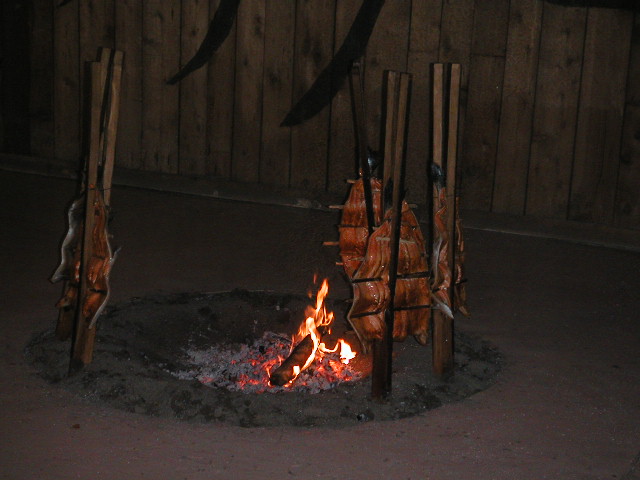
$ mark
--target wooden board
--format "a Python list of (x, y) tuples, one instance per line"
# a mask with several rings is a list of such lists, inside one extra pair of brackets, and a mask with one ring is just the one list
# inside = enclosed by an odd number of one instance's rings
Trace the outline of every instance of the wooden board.
[[(475, 153), (471, 152), (466, 153), (464, 141), (466, 134), (467, 118), (467, 94), (469, 86), (469, 76), (471, 69), (471, 53), (474, 12), (475, 4), (474, 0), (444, 0), (442, 9), (441, 34), (439, 53), (439, 61), (447, 63), (460, 63), (462, 71), (460, 98), (460, 126), (459, 131), (460, 147), (458, 169), (464, 168), (467, 158)], [(472, 205), (468, 201), (466, 205)]]
[(486, 2), (475, 0), (474, 23), (468, 79), (468, 95), (466, 105), (465, 129), (461, 144), (461, 152), (465, 152), (460, 167), (463, 196), (466, 203), (476, 209), (488, 211), (491, 206), (497, 146), (500, 109), (508, 24), (509, 2), (502, 1)]
[(54, 80), (53, 45), (51, 41), (53, 33), (53, 6), (51, 0), (34, 0), (32, 4), (30, 28), (31, 26), (30, 53), (31, 68), (30, 73), (30, 99), (29, 106), (30, 128), (30, 151), (32, 155), (51, 159), (54, 155), (53, 104), (53, 86)]
[(235, 103), (233, 121), (233, 148), (231, 173), (234, 180), (246, 182), (257, 182), (259, 178), (259, 166), (261, 150), (262, 91), (263, 83), (265, 19), (265, 5), (263, 1), (241, 2), (238, 11), (237, 24), (235, 96)]
[(491, 206), (498, 137), (498, 130), (501, 102), (502, 83), (504, 71), (504, 57), (495, 56), (473, 55), (471, 61), (471, 73), (469, 79), (468, 100), (466, 116), (466, 126), (461, 144), (461, 149), (464, 153), (459, 170), (462, 176), (462, 194), (465, 204), (479, 210), (489, 211)]
[[(293, 100), (294, 104), (311, 86), (319, 74), (329, 63), (332, 57), (334, 34), (333, 30), (335, 10), (335, 0), (299, 0), (297, 4), (296, 19), (296, 37), (294, 49), (294, 59)], [(328, 138), (330, 115), (330, 108), (327, 107), (314, 117), (300, 125), (291, 128), (292, 136), (292, 150), (290, 184), (291, 188), (315, 191), (323, 191), (326, 186), (326, 171), (328, 151)]]
[(586, 9), (560, 6), (545, 2), (543, 15), (542, 32), (535, 104), (528, 182), (526, 214), (564, 219), (567, 213), (575, 134), (586, 17)]
[(492, 212), (524, 215), (531, 137), (531, 133), (538, 61), (538, 50), (542, 16), (542, 3), (538, 0), (512, 0), (510, 14), (499, 128), (499, 132), (492, 201)]
[(431, 125), (431, 75), (430, 70), (431, 64), (438, 61), (440, 38), (440, 22), (442, 7), (442, 0), (424, 0), (417, 2), (412, 2), (411, 11), (411, 25), (407, 66), (407, 70), (413, 75), (413, 84), (412, 88), (407, 137), (407, 156), (405, 185), (411, 198), (420, 203), (424, 203), (429, 191), (428, 182), (428, 174), (431, 143), (430, 133)]
[(630, 58), (627, 85), (626, 100), (619, 175), (616, 198), (614, 223), (616, 227), (640, 229), (640, 193), (638, 187), (640, 183), (640, 135), (637, 134), (640, 130), (640, 11), (635, 11), (633, 33), (631, 44)]
[(135, 0), (118, 0), (115, 5), (116, 48), (124, 53), (124, 63), (121, 96), (121, 110), (116, 148), (118, 153), (118, 165), (127, 168), (138, 169), (142, 167), (141, 149), (142, 121), (142, 2)]
[(288, 186), (289, 181), (291, 130), (279, 125), (288, 112), (291, 100), (293, 71), (293, 47), (295, 27), (295, 0), (266, 0), (266, 18), (264, 46), (263, 104), (262, 127), (262, 155), (259, 168), (259, 181), (263, 183), (279, 186)]
[[(206, 64), (180, 81), (179, 85), (180, 93), (179, 158), (179, 173), (190, 175), (203, 175), (206, 171), (207, 142), (206, 138), (207, 104), (207, 66)], [(193, 56), (198, 49), (207, 32), (209, 11), (209, 0), (192, 0), (188, 2), (181, 2), (182, 7), (180, 44), (181, 48), (181, 67), (185, 65)]]
[(588, 16), (576, 138), (575, 155), (571, 181), (571, 192), (569, 210), (569, 219), (610, 225), (613, 220), (616, 185), (617, 186), (629, 51), (633, 22), (633, 13), (622, 9), (589, 9)]
[(407, 71), (411, 6), (411, 2), (385, 2), (369, 41), (366, 52), (366, 62), (364, 68), (365, 100), (367, 107), (366, 127), (370, 146), (377, 151), (382, 145), (381, 137), (383, 80), (385, 70), (392, 70), (400, 72)]
[(143, 2), (143, 6), (142, 99), (142, 146), (143, 168), (161, 172), (174, 173), (178, 171), (179, 85), (167, 85), (165, 81), (178, 71), (180, 54), (180, 2), (176, 0), (149, 0)]
[[(108, 48), (113, 49), (115, 44), (114, 31), (114, 0), (85, 0), (77, 2), (79, 10), (79, 37), (80, 71), (81, 77), (80, 82), (82, 105), (86, 107), (90, 102), (85, 98), (90, 88), (86, 83), (89, 78), (88, 63), (98, 60), (101, 48)], [(86, 134), (87, 130), (85, 127), (88, 123), (88, 113), (85, 109), (82, 113), (82, 133)], [(82, 149), (83, 153), (87, 151), (88, 138), (82, 138)]]
[[(327, 171), (328, 189), (337, 192), (344, 192), (348, 189), (344, 180), (357, 177), (358, 171), (358, 159), (356, 151), (356, 140), (354, 128), (351, 97), (348, 80), (346, 80), (332, 101), (331, 110), (329, 144), (329, 152), (327, 164)], [(336, 3), (336, 12), (334, 42), (334, 54), (341, 46), (362, 2), (358, 0), (343, 0)]]
[(51, 0), (54, 4), (54, 78), (54, 135), (55, 139), (54, 154), (56, 158), (67, 160), (76, 160), (80, 159), (81, 134), (80, 77), (78, 15), (78, 7), (76, 3), (71, 3), (58, 8), (59, 0)]
[[(226, 39), (208, 63), (207, 137), (209, 157), (206, 167), (207, 173), (219, 176), (230, 177), (231, 173), (231, 165), (233, 114), (235, 83), (236, 21)], [(210, 18), (215, 14), (221, 0), (211, 0), (210, 7)]]

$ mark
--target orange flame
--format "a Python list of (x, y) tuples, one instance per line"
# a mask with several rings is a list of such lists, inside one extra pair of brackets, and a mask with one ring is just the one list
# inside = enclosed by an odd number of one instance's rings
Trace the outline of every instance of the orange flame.
[[(324, 327), (325, 332), (330, 333), (330, 327), (334, 319), (334, 315), (332, 311), (327, 312), (325, 304), (325, 300), (329, 291), (328, 279), (324, 279), (316, 297), (316, 301), (315, 308), (308, 306), (306, 312), (307, 318), (301, 325), (297, 333), (292, 340), (292, 350), (295, 341), (310, 336), (313, 342), (313, 349), (303, 365), (293, 367), (294, 376), (287, 385), (291, 385), (300, 373), (312, 364), (318, 354), (331, 353), (336, 353), (340, 347), (340, 356), (342, 363), (348, 364), (350, 360), (354, 358), (356, 354), (344, 340), (340, 339), (334, 349), (328, 349), (325, 344), (320, 341), (323, 334), (319, 330), (320, 327)], [(316, 279), (314, 276), (314, 283)]]

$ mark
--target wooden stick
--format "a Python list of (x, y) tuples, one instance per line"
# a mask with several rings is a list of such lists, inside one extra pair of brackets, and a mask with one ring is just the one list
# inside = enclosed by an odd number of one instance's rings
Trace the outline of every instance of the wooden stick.
[(367, 223), (369, 235), (372, 234), (376, 226), (375, 221), (372, 190), (371, 187), (371, 172), (368, 161), (368, 141), (366, 133), (366, 128), (364, 124), (366, 116), (364, 101), (362, 81), (359, 62), (354, 62), (351, 71), (350, 79), (354, 118), (354, 125), (357, 138), (358, 151), (361, 177), (363, 182)]
[(91, 72), (91, 97), (89, 131), (89, 151), (86, 168), (86, 197), (84, 223), (81, 248), (80, 281), (76, 311), (75, 330), (69, 372), (74, 373), (93, 360), (92, 359), (96, 328), (89, 329), (89, 323), (83, 314), (82, 305), (87, 292), (87, 270), (92, 254), (92, 238), (94, 227), (94, 205), (96, 201), (98, 174), (98, 168), (101, 156), (100, 141), (101, 143), (100, 133), (101, 115), (103, 102), (102, 79), (104, 65), (99, 62), (92, 62), (90, 66)]
[(386, 90), (384, 144), (382, 195), (381, 194), (383, 208), (388, 199), (384, 199), (385, 189), (392, 177), (394, 168), (394, 154), (397, 117), (398, 91), (398, 81), (399, 73), (394, 71), (386, 71)]
[[(406, 123), (411, 76), (406, 73), (399, 73), (397, 82), (391, 82), (395, 90), (386, 94), (397, 97), (392, 113), (393, 119), (385, 124), (385, 128), (390, 125), (395, 130), (391, 136), (393, 144), (389, 149), (391, 156), (393, 168), (393, 186), (391, 220), (389, 275), (388, 286), (390, 293), (390, 301), (385, 312), (385, 328), (383, 340), (373, 341), (372, 387), (372, 398), (379, 400), (386, 398), (391, 393), (392, 385), (392, 362), (394, 318), (394, 301), (396, 286), (400, 239), (400, 232), (404, 186), (404, 174), (405, 158), (404, 158)], [(389, 74), (393, 76), (397, 74)]]
[(108, 99), (106, 109), (106, 125), (104, 129), (105, 143), (104, 141), (102, 187), (104, 194), (104, 202), (107, 207), (110, 207), (110, 202), (113, 172), (115, 157), (115, 151), (120, 100), (121, 84), (123, 61), (123, 53), (120, 51), (115, 51), (113, 57), (109, 86)]
[[(446, 266), (451, 282), (447, 293), (449, 306), (453, 305), (453, 284), (455, 237), (455, 193), (459, 98), (460, 76), (460, 64), (435, 64), (433, 70), (434, 77), (433, 82), (433, 162), (446, 172), (446, 184), (440, 188), (445, 188), (445, 232), (448, 242), (446, 256)], [(433, 316), (433, 370), (436, 375), (443, 376), (451, 373), (453, 369), (453, 319), (444, 314), (443, 310), (435, 309)], [(434, 187), (433, 196), (434, 220), (438, 202), (436, 198), (439, 189)], [(432, 268), (438, 269), (440, 260), (434, 249), (434, 255), (432, 261)], [(433, 230), (435, 235), (436, 226)], [(438, 278), (439, 274), (433, 277)]]

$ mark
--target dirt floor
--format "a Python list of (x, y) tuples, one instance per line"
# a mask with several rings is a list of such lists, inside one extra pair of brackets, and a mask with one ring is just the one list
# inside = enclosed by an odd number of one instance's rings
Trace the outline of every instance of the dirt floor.
[[(0, 171), (0, 246), (2, 284), (0, 306), (0, 390), (2, 445), (0, 449), (0, 478), (13, 479), (283, 479), (515, 479), (638, 480), (640, 476), (640, 281), (640, 254), (544, 238), (509, 234), (475, 228), (467, 230), (470, 318), (456, 317), (456, 328), (472, 342), (487, 341), (502, 355), (501, 369), (490, 386), (468, 397), (400, 419), (356, 421), (349, 425), (313, 425), (238, 426), (230, 422), (189, 420), (126, 411), (94, 397), (91, 393), (47, 381), (24, 350), (36, 338), (54, 327), (60, 287), (46, 281), (57, 265), (59, 243), (64, 233), (64, 208), (73, 196), (74, 182)], [(123, 309), (132, 299), (167, 298), (185, 293), (271, 290), (304, 296), (314, 273), (329, 277), (335, 299), (349, 298), (349, 290), (335, 265), (335, 251), (321, 245), (323, 240), (336, 239), (335, 214), (314, 210), (235, 202), (116, 187), (112, 195), (114, 243), (123, 247), (112, 274), (112, 306)], [(108, 334), (109, 322), (100, 324), (102, 334)], [(123, 354), (120, 365), (134, 361)]]
[[(258, 351), (269, 351), (269, 341), (287, 344), (284, 352), (288, 353), (289, 339), (304, 318), (304, 309), (311, 301), (305, 297), (272, 293), (235, 290), (227, 293), (209, 294), (184, 294), (140, 298), (112, 308), (101, 318), (94, 363), (69, 376), (69, 342), (60, 342), (51, 329), (38, 336), (27, 346), (27, 356), (47, 381), (97, 405), (104, 404), (130, 412), (172, 419), (202, 422), (222, 422), (245, 427), (262, 427), (266, 426), (339, 427), (370, 421), (393, 420), (409, 417), (466, 397), (485, 389), (492, 383), (500, 367), (500, 355), (487, 344), (459, 333), (456, 338), (456, 373), (445, 380), (436, 378), (431, 374), (430, 350), (409, 339), (396, 345), (395, 352), (392, 395), (385, 401), (371, 400), (370, 357), (359, 350), (358, 355), (351, 363), (353, 380), (326, 384), (323, 373), (313, 365), (288, 387), (268, 386), (268, 376), (261, 364), (270, 360)], [(264, 391), (254, 391), (252, 384), (237, 392), (238, 382), (230, 382), (227, 377), (254, 370), (248, 360), (259, 360), (256, 370), (264, 379)], [(331, 335), (348, 338), (355, 348), (358, 344), (357, 337), (346, 329), (345, 308), (337, 311), (336, 326)], [(215, 365), (197, 364), (195, 370), (187, 352), (197, 352), (206, 360), (211, 349), (222, 353), (215, 356)], [(202, 383), (199, 378), (211, 382), (211, 374), (197, 375), (203, 370), (207, 372), (229, 372), (210, 383)], [(242, 352), (251, 352), (253, 344), (255, 353), (237, 364)], [(275, 332), (265, 339), (264, 332)], [(344, 306), (346, 301), (332, 303)]]

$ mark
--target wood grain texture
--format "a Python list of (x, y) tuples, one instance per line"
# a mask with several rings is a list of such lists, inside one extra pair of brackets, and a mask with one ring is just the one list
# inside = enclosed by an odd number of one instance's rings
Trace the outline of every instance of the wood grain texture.
[[(474, 0), (444, 0), (442, 9), (441, 34), (439, 53), (439, 61), (446, 63), (460, 63), (462, 72), (460, 96), (460, 121), (459, 136), (460, 144), (458, 170), (464, 168), (467, 158), (473, 155), (473, 152), (467, 152), (465, 143), (466, 129), (469, 122), (466, 118), (467, 114), (469, 79), (471, 68), (471, 54), (474, 26), (474, 16), (475, 4)], [(465, 178), (462, 174), (461, 179), (464, 187)], [(462, 195), (466, 197), (463, 189)], [(469, 202), (464, 203), (470, 206)]]
[(259, 182), (279, 186), (288, 186), (291, 157), (290, 151), (291, 137), (291, 129), (280, 127), (280, 123), (289, 110), (292, 92), (293, 66), (293, 43), (295, 36), (295, 0), (266, 0), (265, 40), (264, 41), (265, 49), (263, 85), (262, 146), (262, 156), (260, 160)]
[(367, 108), (366, 121), (367, 133), (370, 145), (375, 150), (379, 150), (381, 145), (383, 78), (385, 69), (401, 72), (407, 71), (411, 2), (405, 1), (385, 2), (369, 41), (366, 52), (366, 61), (364, 70), (365, 94), (365, 100)]
[(490, 211), (492, 201), (502, 94), (508, 22), (509, 2), (484, 2), (477, 0), (475, 4), (472, 50), (468, 78), (468, 92), (464, 134), (460, 143), (462, 156), (459, 168), (461, 175), (462, 194), (467, 205), (479, 210)]
[(54, 83), (53, 72), (54, 68), (53, 57), (53, 44), (51, 40), (53, 33), (53, 7), (50, 0), (33, 0), (32, 5), (30, 28), (31, 26), (30, 59), (31, 63), (30, 76), (30, 97), (29, 106), (30, 128), (30, 148), (31, 154), (45, 158), (52, 158), (54, 154), (53, 88)]
[(438, 61), (440, 40), (440, 21), (442, 10), (442, 0), (412, 1), (411, 20), (407, 69), (413, 76), (413, 84), (412, 88), (407, 137), (407, 156), (405, 185), (408, 191), (408, 200), (426, 204), (428, 192), (428, 174), (431, 145), (431, 75), (430, 70), (431, 64)]
[(176, 0), (165, 1), (157, 0), (150, 0), (143, 3), (143, 28), (142, 81), (143, 85), (142, 108), (142, 146), (143, 168), (160, 172), (173, 173), (178, 172), (179, 87), (167, 85), (166, 80), (178, 70), (180, 58), (180, 2)]
[(511, 2), (501, 108), (492, 205), (492, 211), (520, 215), (524, 214), (526, 196), (530, 146), (538, 60), (539, 42), (542, 14), (542, 3), (538, 0), (512, 0)]
[(620, 163), (615, 206), (614, 224), (618, 227), (640, 229), (640, 194), (638, 186), (640, 185), (640, 11), (636, 10), (634, 17), (627, 85), (625, 110)]
[[(294, 49), (294, 66), (293, 95), (295, 103), (306, 92), (326, 65), (330, 62), (333, 53), (335, 0), (298, 0), (296, 15), (296, 37)], [(325, 108), (316, 116), (300, 125), (292, 127), (292, 149), (290, 186), (297, 189), (307, 189), (313, 191), (323, 191), (326, 186), (326, 173), (328, 150), (328, 137), (330, 117), (330, 108)]]
[(55, 141), (54, 154), (56, 158), (67, 160), (76, 160), (80, 159), (81, 136), (80, 132), (81, 118), (80, 89), (81, 73), (79, 57), (79, 51), (78, 8), (76, 4), (70, 4), (63, 7), (57, 8), (58, 0), (51, 0), (54, 4), (54, 132)]
[[(229, 178), (231, 174), (231, 161), (235, 80), (236, 22), (232, 28), (225, 42), (221, 45), (208, 63), (207, 134), (209, 160), (206, 165), (208, 174)], [(219, 6), (220, 0), (211, 0), (210, 7), (210, 16), (212, 16)]]
[(261, 151), (262, 100), (264, 57), (265, 14), (265, 5), (263, 1), (251, 0), (240, 4), (237, 17), (236, 69), (235, 88), (235, 102), (233, 122), (233, 132), (232, 179), (247, 182), (257, 182), (259, 178), (259, 167)]
[(630, 41), (633, 23), (633, 12), (613, 9), (589, 9), (588, 16), (578, 117), (574, 163), (571, 184), (569, 219), (573, 220), (611, 224), (613, 219), (615, 196), (619, 165)]
[(115, 5), (116, 48), (124, 53), (123, 75), (122, 80), (120, 116), (116, 148), (118, 165), (127, 168), (138, 169), (142, 167), (141, 147), (142, 125), (142, 14), (142, 2), (135, 0), (118, 0)]
[[(179, 84), (180, 97), (179, 118), (179, 173), (190, 175), (202, 175), (206, 174), (207, 150), (207, 101), (207, 67), (203, 66), (186, 77)], [(209, 12), (209, 0), (191, 0), (187, 2), (182, 2), (180, 49), (181, 67), (190, 60), (198, 49), (207, 32)]]
[(526, 208), (526, 214), (555, 218), (566, 218), (568, 205), (575, 138), (586, 19), (586, 9), (565, 7), (544, 3), (542, 32), (536, 94)]
[[(331, 110), (329, 142), (329, 152), (327, 166), (327, 181), (329, 189), (336, 192), (346, 192), (346, 186), (345, 179), (356, 178), (358, 171), (358, 160), (352, 110), (352, 103), (348, 80), (345, 81), (341, 88), (334, 97), (331, 106)], [(334, 54), (340, 48), (361, 4), (360, 0), (343, 0), (336, 3), (336, 12), (334, 42)]]

